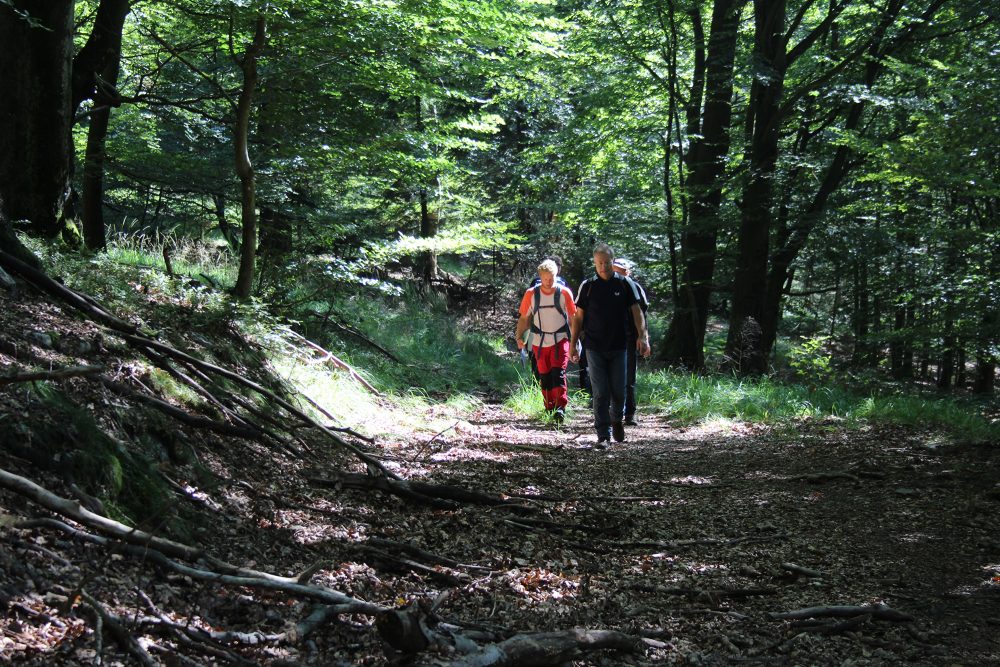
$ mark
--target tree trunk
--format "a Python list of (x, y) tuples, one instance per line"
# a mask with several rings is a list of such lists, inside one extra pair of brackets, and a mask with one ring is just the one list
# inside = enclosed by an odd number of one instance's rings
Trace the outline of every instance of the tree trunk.
[[(767, 369), (769, 347), (765, 350), (763, 337), (743, 335), (748, 328), (759, 329), (763, 320), (767, 297), (767, 274), (771, 215), (773, 204), (773, 188), (778, 152), (781, 98), (783, 93), (786, 64), (784, 32), (785, 26), (785, 0), (755, 0), (755, 44), (753, 61), (756, 68), (749, 107), (750, 127), (749, 179), (744, 189), (729, 332), (726, 347), (726, 356), (740, 374), (763, 374)], [(753, 327), (748, 327), (748, 320), (753, 320)]]
[(744, 0), (715, 0), (705, 73), (706, 86), (704, 111), (701, 117), (701, 130), (689, 154), (691, 173), (688, 183), (690, 207), (689, 223), (681, 238), (681, 264), (683, 268), (677, 303), (661, 357), (672, 363), (699, 370), (704, 367), (704, 342), (716, 255), (716, 242), (719, 224), (719, 207), (721, 200), (721, 179), (730, 145), (729, 125), (732, 113), (733, 75), (739, 12)]
[[(425, 188), (420, 190), (419, 196), (420, 208), (420, 232), (421, 238), (428, 239), (432, 239), (436, 236), (438, 229), (436, 215), (432, 214), (429, 210), (427, 190)], [(438, 270), (437, 265), (437, 257), (436, 252), (432, 249), (428, 249), (425, 255), (423, 265), (423, 279), (428, 284), (437, 277)]]
[(897, 303), (894, 309), (893, 329), (889, 344), (890, 352), (890, 366), (892, 376), (897, 379), (901, 379), (905, 377), (903, 369), (904, 365), (905, 343), (904, 338), (908, 335), (906, 332), (906, 305), (902, 303)]
[[(428, 192), (427, 187), (421, 187), (418, 194), (420, 213), (420, 235), (422, 239), (432, 239), (436, 236), (438, 228), (436, 215), (432, 214), (429, 209)], [(438, 270), (436, 252), (432, 249), (428, 249), (424, 255), (422, 263), (422, 274), (424, 282), (428, 284), (437, 277)], [(416, 127), (417, 131), (422, 134), (424, 130), (422, 111), (422, 100), (418, 95), (415, 99)]]
[(121, 104), (116, 87), (119, 75), (123, 24), (130, 8), (128, 0), (101, 0), (90, 39), (73, 62), (73, 104), (75, 109), (84, 94), (91, 95), (95, 103), (90, 117), (83, 175), (82, 198), (82, 216), (84, 241), (87, 247), (94, 250), (104, 248), (106, 243), (106, 227), (103, 215), (103, 186), (106, 138), (112, 108)]
[[(771, 351), (775, 342), (782, 296), (781, 291), (790, 266), (804, 246), (812, 230), (823, 216), (830, 197), (839, 187), (850, 168), (849, 160), (851, 148), (841, 145), (837, 150), (811, 202), (800, 215), (796, 225), (785, 234), (782, 244), (776, 246), (772, 253), (767, 283), (767, 300), (762, 322), (764, 349)], [(902, 0), (889, 0), (882, 10), (865, 55), (867, 59), (861, 83), (868, 89), (873, 85), (883, 69), (885, 58), (906, 43), (914, 35), (911, 29), (889, 37), (890, 29), (901, 14), (906, 3)], [(848, 133), (858, 131), (867, 102), (861, 100), (850, 105), (845, 118), (844, 128)], [(914, 26), (930, 21), (946, 0), (930, 0), (920, 16), (921, 21), (910, 24)], [(836, 42), (836, 25), (830, 25), (831, 42)]]
[(854, 342), (852, 361), (853, 365), (867, 365), (870, 356), (869, 351), (870, 342), (869, 338), (870, 314), (870, 309), (867, 262), (860, 258), (855, 261), (853, 268), (854, 281), (852, 319), (853, 317), (852, 327)]
[(986, 395), (992, 394), (994, 390), (997, 361), (996, 356), (983, 346), (977, 353), (975, 375), (973, 385), (973, 392), (977, 394)]
[(236, 232), (229, 223), (226, 216), (225, 205), (225, 196), (221, 194), (212, 194), (213, 200), (214, 208), (219, 230), (229, 246), (233, 251), (238, 253), (240, 250), (240, 239)]
[(257, 62), (266, 42), (266, 23), (263, 15), (258, 15), (254, 37), (241, 62), (244, 82), (236, 107), (236, 120), (234, 130), (235, 168), (241, 184), (241, 210), (242, 234), (239, 270), (234, 292), (238, 298), (245, 299), (249, 297), (252, 289), (256, 254), (256, 216), (254, 172), (248, 149), (250, 117), (254, 93), (258, 82)]
[(31, 232), (47, 237), (55, 237), (60, 231), (60, 214), (68, 197), (72, 164), (71, 128), (72, 124), (70, 79), (73, 47), (74, 2), (70, 0), (48, 0), (41, 2), (26, 0), (10, 0), (0, 3), (0, 68), (4, 75), (4, 93), (0, 98), (0, 194), (7, 218), (12, 221), (29, 220)]
[(941, 358), (939, 362), (939, 371), (937, 381), (937, 388), (945, 390), (952, 388), (955, 371), (955, 364), (956, 358), (955, 349), (957, 341), (953, 333), (954, 328), (954, 324), (949, 316), (946, 322), (945, 329), (946, 333), (943, 339)]

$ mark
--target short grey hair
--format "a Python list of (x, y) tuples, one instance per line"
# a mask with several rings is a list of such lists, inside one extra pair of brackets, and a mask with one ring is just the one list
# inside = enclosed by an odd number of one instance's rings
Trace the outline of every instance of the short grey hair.
[(592, 255), (602, 254), (606, 255), (610, 258), (614, 260), (615, 254), (612, 248), (606, 243), (599, 243), (594, 247)]
[(554, 261), (550, 259), (545, 259), (538, 265), (537, 270), (539, 273), (543, 272), (552, 274), (554, 276), (558, 276), (558, 267)]

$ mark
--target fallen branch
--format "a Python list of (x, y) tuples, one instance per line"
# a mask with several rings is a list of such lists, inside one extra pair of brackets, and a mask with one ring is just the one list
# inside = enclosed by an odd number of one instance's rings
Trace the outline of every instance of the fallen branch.
[(367, 389), (371, 393), (376, 396), (381, 397), (381, 393), (361, 376), (353, 367), (345, 362), (329, 351), (325, 349), (289, 328), (284, 328), (288, 333), (303, 342), (308, 346), (324, 355), (320, 362), (329, 362), (339, 369), (346, 371), (349, 375)]
[[(126, 543), (125, 549), (196, 579), (282, 591), (296, 594), (330, 604), (337, 604), (348, 610), (343, 613), (376, 613), (384, 609), (380, 606), (358, 600), (333, 590), (300, 584), (296, 577), (284, 577), (232, 565), (206, 554), (203, 550), (153, 535), (91, 512), (76, 502), (58, 496), (29, 480), (0, 469), (0, 487), (13, 491), (58, 514)], [(53, 527), (100, 544), (106, 545), (105, 538), (76, 530), (61, 522), (49, 519), (40, 519), (18, 523), (19, 527), (47, 526)], [(203, 561), (219, 571), (198, 570), (172, 561), (167, 556), (180, 558), (192, 562)]]
[(385, 538), (372, 537), (367, 540), (368, 544), (377, 547), (399, 551), (420, 559), (455, 569), (459, 569), (477, 571), (484, 573), (492, 572), (491, 568), (476, 565), (464, 564), (449, 558), (432, 553), (410, 544), (384, 539)]
[(43, 381), (66, 378), (99, 373), (105, 370), (103, 366), (96, 365), (94, 366), (72, 366), (64, 367), (47, 371), (29, 371), (7, 375), (0, 376), (0, 385), (24, 382), (37, 381)]
[(39, 289), (57, 298), (121, 335), (129, 343), (145, 354), (147, 348), (189, 364), (199, 369), (215, 373), (259, 393), (303, 421), (319, 429), (340, 446), (346, 449), (362, 460), (372, 473), (392, 478), (398, 478), (395, 474), (385, 468), (381, 463), (306, 415), (286, 400), (240, 374), (201, 360), (141, 334), (139, 327), (112, 315), (93, 298), (69, 288), (10, 254), (0, 250), (0, 265), (8, 271), (17, 273)]
[(146, 533), (90, 511), (83, 507), (79, 502), (60, 497), (52, 493), (28, 479), (0, 469), (0, 487), (13, 491), (58, 514), (70, 518), (79, 523), (126, 542), (143, 545), (148, 545), (164, 553), (190, 560), (196, 560), (204, 554), (201, 550)]
[(498, 643), (488, 645), (471, 654), (447, 663), (449, 667), (543, 667), (565, 663), (579, 658), (589, 652), (606, 649), (631, 652), (639, 651), (643, 643), (639, 638), (616, 631), (601, 630), (574, 629), (565, 631), (520, 634)]
[(845, 471), (834, 471), (830, 472), (825, 472), (805, 474), (787, 478), (791, 481), (805, 481), (819, 483), (841, 479), (845, 479), (856, 482), (860, 482), (860, 478), (856, 475)]
[(877, 604), (868, 606), (845, 606), (841, 605), (812, 607), (786, 612), (772, 612), (768, 615), (775, 620), (798, 620), (810, 618), (828, 617), (849, 618), (864, 615), (869, 615), (874, 619), (898, 622), (909, 622), (915, 619), (910, 615), (893, 609), (883, 604)]
[(302, 584), (290, 577), (282, 577), (268, 573), (239, 568), (214, 559), (204, 559), (222, 569), (236, 572), (232, 574), (189, 566), (167, 557), (163, 552), (150, 548), (127, 544), (116, 544), (107, 538), (79, 530), (55, 519), (35, 519), (15, 523), (16, 528), (35, 528), (39, 527), (54, 528), (81, 540), (104, 547), (115, 546), (118, 551), (155, 564), (163, 568), (193, 579), (223, 585), (238, 586), (280, 592), (334, 606), (337, 614), (358, 614), (375, 615), (387, 611), (386, 607), (364, 601), (324, 587)]
[(398, 479), (398, 475), (388, 470), (376, 459), (345, 440), (323, 425), (317, 422), (291, 403), (273, 392), (239, 374), (211, 363), (196, 358), (184, 352), (154, 340), (136, 335), (124, 335), (123, 337), (131, 346), (142, 348), (151, 348), (161, 353), (184, 362), (201, 370), (214, 373), (260, 394), (305, 423), (321, 431), (341, 447), (349, 451), (364, 462), (370, 471), (389, 478)]
[(805, 632), (816, 634), (831, 635), (850, 631), (865, 624), (872, 618), (872, 614), (861, 614), (839, 622), (829, 622), (816, 624), (809, 627), (803, 628)]
[(102, 622), (95, 625), (97, 633), (101, 631), (101, 625), (109, 631), (119, 645), (128, 653), (133, 656), (143, 665), (147, 667), (158, 667), (159, 663), (155, 660), (149, 654), (125, 628), (119, 619), (105, 610), (102, 604), (85, 592), (81, 590), (81, 596), (84, 601)]
[[(402, 363), (400, 359), (394, 354), (358, 330), (343, 323), (337, 319), (330, 319), (330, 311), (324, 316), (322, 316), (322, 324), (331, 324), (338, 329), (347, 333), (361, 340), (382, 353), (392, 360), (398, 363)], [(321, 317), (320, 313), (312, 310), (312, 314), (317, 317)]]
[(68, 303), (75, 308), (117, 331), (132, 333), (138, 332), (138, 327), (113, 316), (93, 299), (85, 296), (69, 288), (10, 254), (0, 250), (0, 266), (23, 277), (36, 287), (46, 293)]
[(196, 428), (204, 428), (220, 434), (257, 440), (261, 438), (263, 434), (259, 429), (236, 425), (214, 420), (203, 416), (187, 412), (151, 395), (137, 391), (123, 384), (102, 376), (100, 380), (107, 387), (120, 395), (148, 404), (166, 414), (181, 422)]
[(411, 458), (410, 462), (414, 462), (421, 456), (428, 446), (429, 446), (438, 438), (446, 432), (454, 428), (462, 422), (460, 420), (437, 433), (424, 443), (415, 455)]
[[(160, 611), (144, 591), (138, 588), (137, 593), (151, 613), (162, 622), (162, 626), (171, 632), (178, 641), (183, 644), (215, 658), (220, 658), (237, 664), (250, 665), (258, 664), (212, 643), (212, 640), (220, 641), (209, 632), (209, 639), (205, 639), (205, 631), (192, 627), (189, 622), (183, 625), (172, 621)], [(143, 623), (149, 617), (139, 620)], [(283, 634), (277, 636), (283, 638)], [(193, 664), (199, 664), (192, 661)]]
[(821, 572), (791, 563), (782, 563), (781, 566), (782, 569), (795, 574), (813, 578), (821, 578), (824, 576)]
[(788, 537), (787, 532), (769, 535), (736, 537), (724, 539), (718, 538), (696, 538), (666, 541), (625, 542), (606, 540), (593, 540), (609, 547), (671, 550), (693, 546), (733, 546), (733, 545), (784, 539)]

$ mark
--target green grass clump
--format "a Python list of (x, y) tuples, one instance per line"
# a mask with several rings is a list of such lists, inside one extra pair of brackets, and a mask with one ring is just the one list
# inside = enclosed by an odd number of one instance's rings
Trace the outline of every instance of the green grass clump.
[(327, 314), (333, 320), (357, 329), (367, 337), (383, 346), (397, 357), (397, 361), (332, 326), (321, 328), (304, 317), (308, 337), (319, 342), (356, 368), (365, 369), (369, 380), (381, 390), (402, 396), (417, 388), (426, 396), (442, 401), (456, 394), (474, 396), (507, 392), (518, 380), (515, 365), (500, 358), (506, 348), (502, 338), (469, 330), (449, 311), (443, 298), (435, 294), (423, 295), (409, 288), (401, 296), (392, 297), (370, 290), (363, 290), (328, 303), (313, 302), (309, 309)]

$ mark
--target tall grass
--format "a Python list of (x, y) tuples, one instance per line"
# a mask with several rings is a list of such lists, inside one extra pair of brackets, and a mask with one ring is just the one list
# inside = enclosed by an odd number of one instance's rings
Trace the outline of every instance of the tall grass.
[[(330, 302), (311, 302), (303, 310), (313, 312), (313, 320), (307, 320), (308, 335), (327, 344), (351, 363), (366, 369), (376, 387), (398, 394), (417, 393), (443, 401), (452, 396), (505, 396), (518, 381), (516, 368), (506, 355), (506, 347), (503, 338), (466, 329), (448, 309), (444, 300), (436, 295), (425, 296), (409, 288), (400, 297), (388, 297), (375, 291), (361, 290)], [(355, 328), (370, 339), (377, 342), (397, 357), (397, 361), (343, 332), (335, 326), (323, 326), (323, 320), (317, 323), (315, 317), (316, 311), (329, 314), (329, 319)]]
[(119, 234), (109, 237), (105, 254), (107, 259), (122, 264), (166, 271), (166, 265), (163, 252), (165, 246), (170, 249), (172, 270), (176, 274), (195, 278), (208, 277), (218, 287), (226, 288), (235, 284), (238, 271), (238, 261), (227, 246), (180, 237), (164, 236), (155, 237), (139, 233), (135, 234)]

